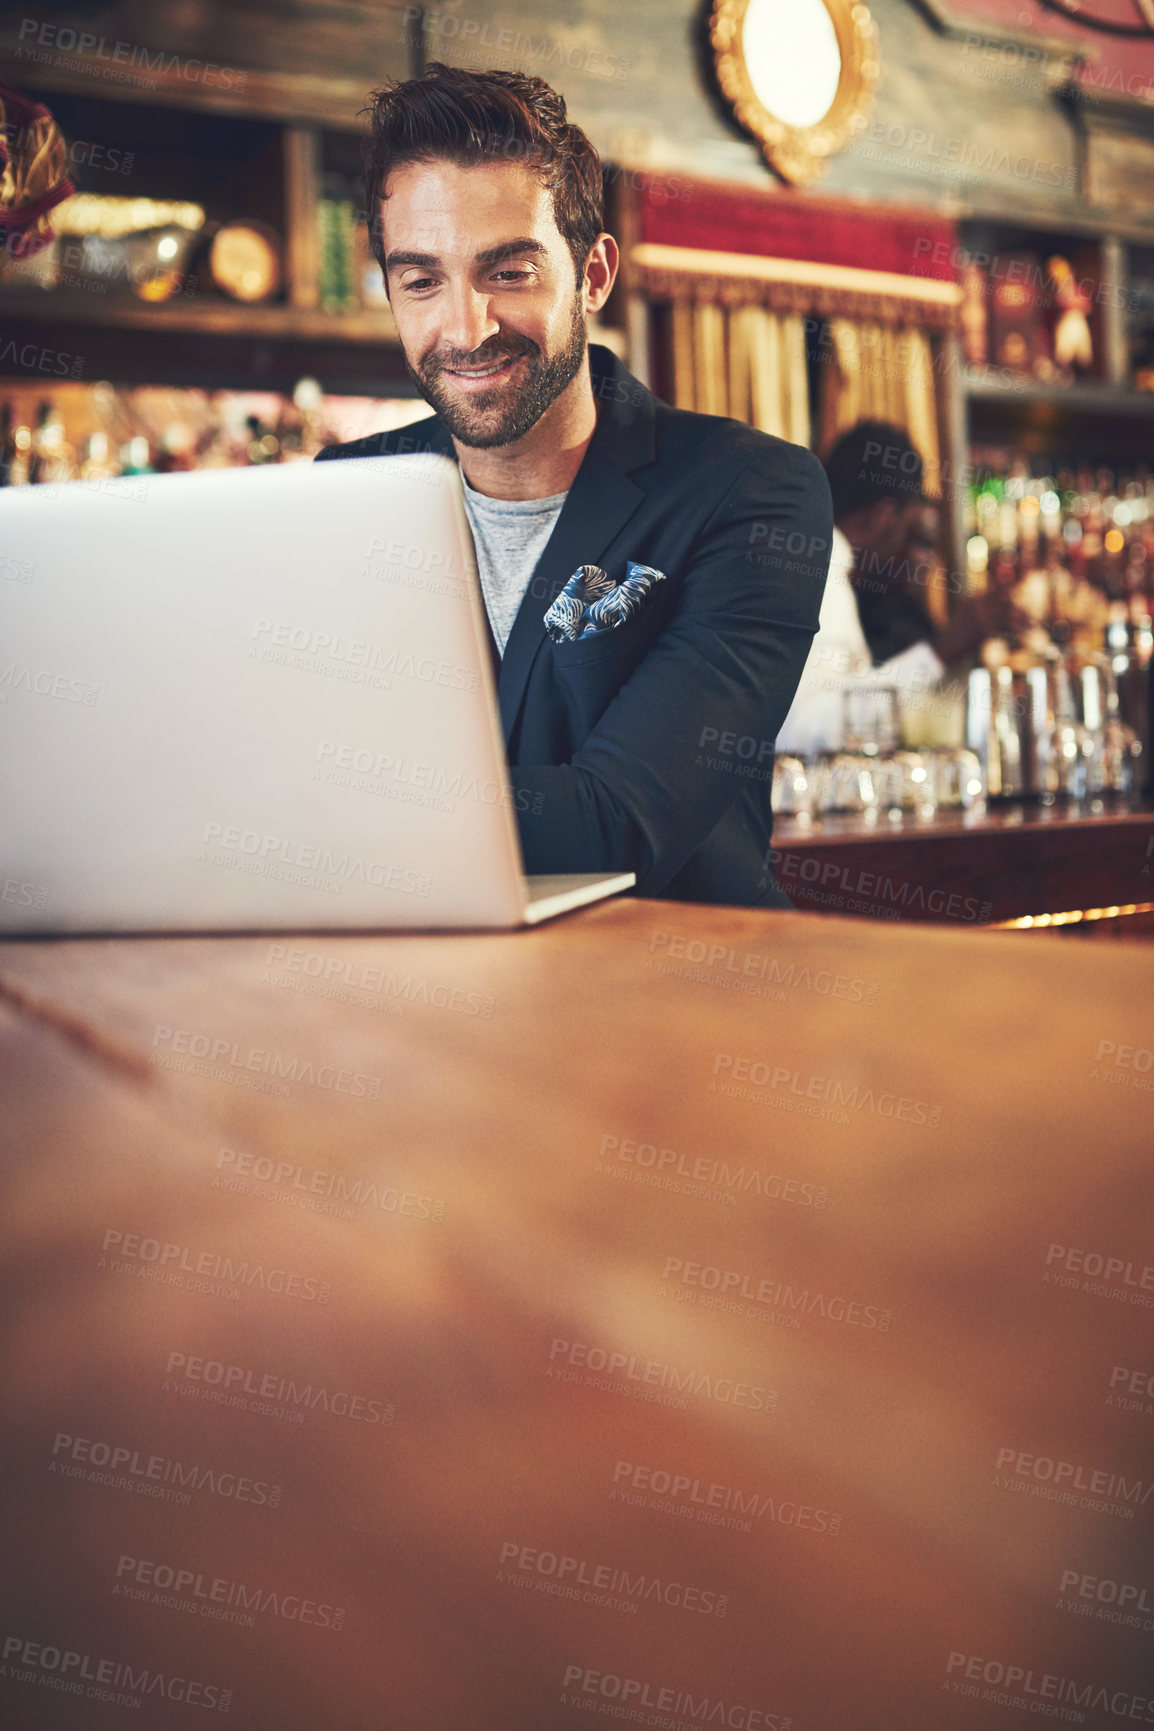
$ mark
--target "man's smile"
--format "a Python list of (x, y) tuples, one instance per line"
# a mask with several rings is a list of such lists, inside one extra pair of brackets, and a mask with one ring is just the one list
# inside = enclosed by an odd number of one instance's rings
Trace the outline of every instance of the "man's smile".
[(442, 367), (441, 374), (466, 390), (478, 389), (490, 384), (502, 381), (511, 376), (514, 368), (523, 356), (518, 354), (479, 366), (461, 367)]

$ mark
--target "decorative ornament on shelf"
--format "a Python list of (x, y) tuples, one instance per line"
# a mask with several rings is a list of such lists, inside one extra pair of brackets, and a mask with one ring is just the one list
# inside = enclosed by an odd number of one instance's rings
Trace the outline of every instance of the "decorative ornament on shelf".
[(0, 236), (5, 250), (15, 259), (28, 259), (48, 246), (55, 239), (48, 214), (75, 191), (67, 172), (67, 145), (47, 107), (0, 83)]
[(224, 223), (217, 231), (209, 252), (209, 268), (214, 282), (228, 296), (246, 303), (260, 302), (271, 298), (280, 287), (281, 271), (279, 242), (270, 229), (253, 221)]
[(990, 340), (991, 360), (998, 366), (1019, 374), (1047, 381), (1053, 374), (1042, 289), (1044, 275), (1037, 254), (1024, 251), (1019, 253), (1007, 252), (1000, 257), (1000, 270), (991, 277), (990, 310)]
[(188, 266), (205, 225), (205, 209), (192, 202), (82, 193), (59, 205), (53, 220), (60, 236), (74, 239), (68, 255), (70, 285), (113, 297), (130, 292), (147, 303), (167, 300), (178, 292), (195, 293), (196, 281)]
[(989, 359), (989, 280), (983, 267), (974, 260), (967, 260), (961, 271), (962, 300), (961, 319), (963, 349), (967, 363), (976, 366), (985, 366)]
[(1076, 369), (1087, 371), (1093, 366), (1093, 343), (1087, 315), (1091, 307), (1091, 300), (1077, 280), (1068, 261), (1058, 254), (1047, 259), (1048, 285), (1052, 294), (1052, 354), (1058, 377), (1067, 383), (1073, 380)]
[(868, 7), (860, 0), (713, 0), (710, 31), (718, 83), (738, 122), (759, 140), (767, 162), (785, 181), (804, 185), (822, 175), (831, 157), (844, 148), (865, 123), (880, 73), (878, 32)]

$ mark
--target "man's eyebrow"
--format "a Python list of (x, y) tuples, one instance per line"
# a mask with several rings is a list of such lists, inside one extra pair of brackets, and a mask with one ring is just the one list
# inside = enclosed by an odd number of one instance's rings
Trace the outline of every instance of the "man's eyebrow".
[[(512, 256), (527, 256), (542, 257), (547, 255), (547, 249), (543, 243), (530, 237), (521, 237), (484, 250), (475, 255), (474, 264), (488, 265), (500, 262)], [(385, 267), (389, 270), (410, 266), (428, 269), (436, 268), (440, 262), (439, 255), (414, 251), (396, 250), (387, 254)]]

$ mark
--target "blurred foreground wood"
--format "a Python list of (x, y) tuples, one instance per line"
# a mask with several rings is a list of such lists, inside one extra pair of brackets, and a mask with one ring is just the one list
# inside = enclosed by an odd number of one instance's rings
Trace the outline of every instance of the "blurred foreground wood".
[(0, 1230), (8, 1455), (0, 1722), (17, 1727), (194, 1726), (219, 1713), (247, 1731), (579, 1731), (594, 1713), (638, 1724), (768, 1731), (986, 1731), (1028, 1715), (1101, 1726), (1145, 1719), (1154, 1610), (1154, 1192), (1149, 964), (1142, 948), (1026, 944), (1014, 938), (632, 900), (517, 935), (65, 941), (0, 945), (5, 1161)]

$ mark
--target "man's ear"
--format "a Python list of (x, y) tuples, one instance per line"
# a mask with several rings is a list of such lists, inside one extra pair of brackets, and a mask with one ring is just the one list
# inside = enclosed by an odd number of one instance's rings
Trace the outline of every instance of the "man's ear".
[(590, 314), (600, 311), (608, 298), (619, 268), (619, 249), (613, 236), (604, 231), (596, 239), (586, 262), (582, 283), (585, 311)]

